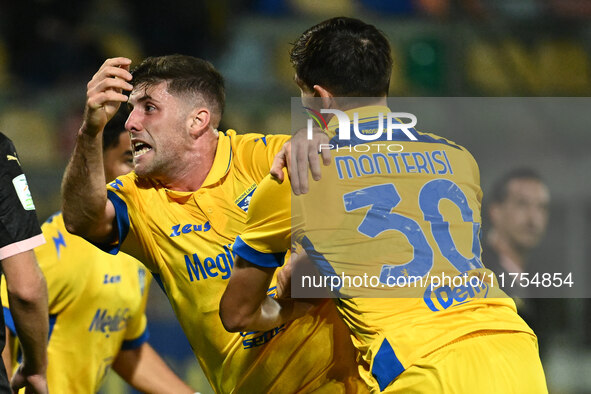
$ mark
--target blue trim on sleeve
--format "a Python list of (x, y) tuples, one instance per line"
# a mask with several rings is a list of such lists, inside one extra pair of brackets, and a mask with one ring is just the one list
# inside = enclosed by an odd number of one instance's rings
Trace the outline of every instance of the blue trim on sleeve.
[(119, 237), (117, 244), (104, 245), (96, 244), (94, 245), (106, 252), (114, 255), (119, 252), (121, 245), (127, 236), (129, 231), (130, 223), (127, 205), (117, 194), (110, 190), (107, 190), (107, 198), (111, 201), (114, 206), (116, 215), (116, 221)]
[(238, 235), (233, 245), (233, 252), (242, 258), (255, 265), (262, 267), (269, 267), (267, 268), (279, 267), (283, 265), (286, 252), (274, 253), (265, 253), (257, 251), (248, 245)]
[(138, 338), (131, 340), (124, 340), (121, 347), (122, 350), (130, 350), (135, 349), (139, 347), (149, 339), (149, 331), (147, 326), (142, 335), (141, 334)]
[(16, 331), (13, 318), (10, 311), (8, 307), (3, 307), (3, 312), (5, 324), (6, 326), (10, 331), (12, 335), (16, 336)]
[(371, 372), (374, 377), (378, 382), (380, 391), (382, 391), (397, 377), (404, 371), (404, 368), (398, 359), (393, 349), (386, 338), (384, 339), (377, 353), (374, 357)]

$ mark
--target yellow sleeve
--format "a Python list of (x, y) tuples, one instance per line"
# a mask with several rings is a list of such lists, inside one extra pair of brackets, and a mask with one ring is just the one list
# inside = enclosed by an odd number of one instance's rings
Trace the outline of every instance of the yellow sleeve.
[(254, 133), (239, 135), (235, 135), (230, 135), (237, 140), (234, 144), (234, 148), (237, 153), (234, 159), (240, 161), (243, 167), (249, 168), (253, 172), (256, 178), (261, 179), (268, 175), (275, 156), (281, 149), (286, 142), (290, 139), (290, 135), (266, 135)]
[(254, 193), (248, 210), (246, 227), (243, 233), (237, 237), (233, 247), (234, 253), (253, 264), (266, 267), (277, 267), (283, 264), (285, 252), (289, 250), (291, 245), (291, 185), (287, 179), (281, 184), (269, 175), (263, 179)]

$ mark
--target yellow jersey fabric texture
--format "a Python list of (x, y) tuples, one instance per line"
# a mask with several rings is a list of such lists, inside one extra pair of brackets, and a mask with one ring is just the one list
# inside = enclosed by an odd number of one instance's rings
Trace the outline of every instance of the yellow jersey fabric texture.
[[(219, 140), (213, 165), (201, 188), (194, 192), (181, 192), (170, 190), (149, 179), (141, 178), (133, 173), (120, 177), (108, 186), (108, 197), (115, 205), (119, 234), (119, 243), (106, 248), (115, 253), (119, 248), (135, 256), (143, 262), (166, 293), (183, 330), (204, 372), (215, 391), (220, 393), (241, 392), (245, 393), (262, 392), (288, 393), (321, 390), (341, 392), (345, 390), (350, 367), (355, 373), (354, 352), (346, 330), (339, 329), (341, 322), (334, 307), (328, 304), (299, 320), (264, 332), (229, 333), (224, 328), (219, 317), (219, 304), (232, 270), (235, 256), (230, 249), (237, 235), (243, 232), (252, 195), (260, 182), (269, 172), (273, 158), (289, 137), (278, 135), (244, 134), (239, 136), (233, 129), (225, 133), (219, 132)], [(342, 349), (333, 346), (335, 342), (344, 344)], [(268, 294), (274, 294), (274, 280)], [(343, 350), (348, 356), (337, 356)], [(286, 255), (282, 250), (280, 259)]]
[[(145, 310), (150, 280), (145, 269), (137, 260), (123, 253), (114, 256), (104, 252), (83, 239), (67, 232), (61, 214), (56, 214), (42, 225), (42, 231), (47, 243), (34, 249), (37, 260), (47, 282), (48, 292), (50, 329), (48, 347), (48, 363), (47, 378), (49, 390), (57, 392), (97, 392), (107, 372), (120, 350), (137, 348), (147, 340), (149, 335), (146, 324)], [(2, 286), (5, 319), (10, 330), (15, 334), (14, 324), (9, 309), (4, 280)], [(18, 350), (13, 355), (16, 360), (18, 351)]]
[[(336, 117), (328, 125), (332, 163), (323, 169), (321, 181), (310, 181), (309, 193), (292, 197), (289, 182), (280, 184), (270, 177), (263, 181), (253, 196), (246, 229), (237, 239), (233, 247), (236, 254), (255, 264), (266, 267), (281, 266), (278, 254), (296, 244), (300, 244), (319, 270), (318, 282), (301, 277), (300, 287), (323, 287), (333, 291), (340, 314), (352, 334), (353, 343), (361, 353), (360, 374), (373, 391), (379, 392), (423, 356), (465, 335), (482, 330), (525, 332), (535, 338), (532, 331), (517, 314), (514, 302), (501, 291), (492, 272), (486, 269), (480, 260), (481, 191), (477, 163), (465, 148), (438, 136), (410, 129), (415, 141), (396, 128), (389, 137), (383, 128), (383, 138), (371, 142), (354, 136), (352, 140), (339, 140)], [(346, 112), (351, 120), (357, 112), (359, 134), (367, 136), (377, 131), (389, 112), (388, 107), (364, 107)], [(297, 284), (292, 283), (292, 295)]]

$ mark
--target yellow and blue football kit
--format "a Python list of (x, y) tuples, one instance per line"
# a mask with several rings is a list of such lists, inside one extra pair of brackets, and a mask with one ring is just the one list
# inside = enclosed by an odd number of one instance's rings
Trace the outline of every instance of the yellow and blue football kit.
[[(145, 308), (150, 280), (146, 275), (146, 270), (137, 260), (126, 254), (112, 256), (102, 251), (83, 239), (68, 233), (65, 228), (62, 215), (57, 213), (41, 226), (47, 243), (35, 249), (37, 260), (47, 282), (50, 320), (47, 379), (49, 389), (53, 392), (71, 392), (82, 393), (97, 392), (105, 375), (121, 349), (133, 349), (144, 343), (149, 336), (146, 324)], [(7, 325), (14, 335), (15, 331), (6, 297), (2, 297)], [(1, 290), (6, 294), (5, 281)]]
[[(416, 140), (412, 140), (400, 130), (394, 130), (390, 139), (364, 140), (354, 137), (350, 140), (340, 140), (337, 134), (337, 119), (333, 118), (328, 126), (333, 163), (323, 171), (321, 182), (311, 182), (308, 194), (292, 197), (288, 181), (281, 184), (269, 177), (262, 181), (252, 200), (245, 232), (236, 239), (233, 249), (236, 254), (254, 264), (267, 267), (276, 267), (284, 263), (276, 256), (296, 242), (303, 247), (320, 272), (318, 284), (301, 276), (292, 287), (314, 287), (322, 283), (338, 297), (337, 308), (352, 334), (352, 341), (361, 354), (360, 373), (372, 392), (404, 392), (406, 388), (428, 393), (433, 386), (420, 386), (430, 379), (418, 379), (405, 370), (438, 371), (439, 361), (425, 369), (416, 367), (427, 355), (437, 358), (436, 349), (446, 349), (453, 357), (454, 349), (463, 339), (482, 342), (507, 339), (490, 333), (513, 333), (511, 338), (525, 336), (520, 349), (534, 362), (522, 366), (521, 378), (530, 388), (531, 392), (544, 392), (545, 383), (534, 334), (518, 315), (513, 301), (500, 290), (492, 273), (481, 263), (479, 239), (481, 196), (478, 167), (472, 156), (462, 147), (440, 137), (410, 129)], [(470, 392), (515, 392), (514, 381), (508, 380), (486, 389), (479, 384), (479, 374), (491, 374), (488, 364), (478, 364), (468, 367), (458, 362), (455, 366), (452, 358), (446, 369), (447, 377), (470, 382)], [(379, 115), (391, 112), (387, 107), (363, 107), (347, 112), (351, 120), (358, 113), (360, 135), (377, 133)], [(500, 371), (515, 368), (513, 363), (497, 366)], [(508, 390), (494, 391), (503, 386)]]
[[(343, 392), (348, 376), (356, 374), (353, 348), (346, 328), (341, 322), (333, 305), (327, 303), (319, 310), (295, 322), (264, 332), (229, 333), (224, 328), (219, 317), (219, 304), (232, 270), (235, 256), (230, 249), (235, 237), (243, 231), (251, 198), (259, 183), (268, 173), (274, 156), (287, 140), (288, 136), (265, 136), (258, 134), (237, 135), (232, 129), (226, 133), (220, 132), (215, 158), (212, 167), (201, 188), (193, 193), (169, 190), (148, 178), (140, 178), (133, 172), (117, 179), (108, 186), (108, 197), (115, 207), (120, 242), (109, 247), (111, 252), (128, 251), (143, 262), (164, 290), (200, 364), (215, 391), (220, 393), (241, 392), (247, 393), (266, 392), (288, 393), (321, 390), (328, 392)], [(283, 258), (285, 250), (277, 256)]]

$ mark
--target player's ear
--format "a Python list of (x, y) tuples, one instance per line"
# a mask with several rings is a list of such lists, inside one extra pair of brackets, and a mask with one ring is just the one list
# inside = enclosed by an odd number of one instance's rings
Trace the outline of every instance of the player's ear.
[(333, 94), (329, 91), (320, 85), (314, 85), (313, 88), (315, 97), (320, 97), (322, 100), (322, 108), (333, 108), (334, 106)]
[(211, 120), (211, 114), (209, 110), (205, 107), (196, 107), (190, 114), (188, 120), (188, 125), (190, 133), (193, 137), (197, 137), (201, 135), (206, 130), (209, 128)]

